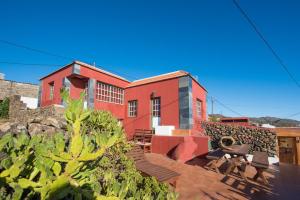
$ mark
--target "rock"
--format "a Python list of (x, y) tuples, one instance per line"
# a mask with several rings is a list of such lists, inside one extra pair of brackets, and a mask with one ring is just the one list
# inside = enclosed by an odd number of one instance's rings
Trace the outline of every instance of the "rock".
[(63, 127), (63, 125), (58, 119), (51, 117), (49, 117), (45, 120), (41, 121), (41, 124), (49, 126), (52, 126), (56, 128), (60, 128), (59, 129)]
[(44, 125), (42, 125), (42, 129), (44, 134), (48, 135), (52, 135), (52, 134), (56, 133), (56, 131), (55, 127)]
[(27, 129), (25, 125), (23, 124), (18, 124), (16, 127), (16, 133), (27, 133)]
[(13, 134), (17, 134), (22, 133), (22, 132), (27, 133), (27, 129), (25, 125), (21, 123), (18, 123), (14, 122), (16, 123), (11, 123), (10, 125), (11, 127), (9, 131), (9, 132)]
[(67, 123), (65, 119), (64, 119), (60, 121), (61, 123), (61, 129), (66, 131), (67, 129)]
[(34, 117), (36, 118), (32, 118), (27, 121), (29, 123), (39, 123), (43, 120), (42, 117)]
[(11, 128), (11, 123), (9, 122), (7, 122), (1, 125), (0, 126), (0, 132), (5, 133), (9, 132)]
[(30, 136), (31, 136), (42, 133), (43, 132), (42, 125), (37, 123), (33, 123), (29, 124), (28, 128), (28, 132)]

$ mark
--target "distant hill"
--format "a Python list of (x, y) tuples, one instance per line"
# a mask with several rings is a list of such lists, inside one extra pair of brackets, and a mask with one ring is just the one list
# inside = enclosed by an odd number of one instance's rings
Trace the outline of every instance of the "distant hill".
[(300, 127), (300, 121), (295, 120), (291, 119), (287, 119), (272, 117), (266, 116), (268, 117), (251, 118), (250, 119), (251, 122), (261, 124), (270, 124), (277, 127)]
[[(259, 118), (251, 117), (249, 118), (251, 123), (260, 124), (258, 125), (265, 124), (270, 124), (277, 127), (300, 127), (300, 121), (295, 120), (291, 119), (287, 119), (274, 117), (267, 116), (265, 117), (257, 117)], [(213, 115), (209, 115), (209, 117), (217, 118), (228, 117), (219, 114), (215, 114)]]

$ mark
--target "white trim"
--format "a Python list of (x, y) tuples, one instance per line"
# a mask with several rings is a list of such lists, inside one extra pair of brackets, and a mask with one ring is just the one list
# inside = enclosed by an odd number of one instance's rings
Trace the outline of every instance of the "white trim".
[(112, 76), (114, 76), (115, 77), (123, 80), (129, 82), (128, 80), (120, 76), (104, 70), (88, 64), (86, 63), (84, 63), (80, 61), (74, 61), (74, 63), (76, 63), (80, 65), (83, 65), (84, 66), (95, 70), (106, 74)]
[(131, 82), (126, 79), (122, 77), (117, 75), (104, 70), (93, 66), (83, 62), (79, 61), (73, 61), (73, 62), (63, 66), (62, 67), (47, 75), (42, 77), (42, 78), (39, 79), (41, 80), (59, 71), (64, 68), (74, 64), (78, 64), (89, 68), (103, 73), (114, 77), (125, 81), (129, 83)]
[(136, 82), (150, 79), (159, 77), (168, 75), (173, 74), (180, 72), (182, 72), (188, 74), (188, 73), (182, 70), (178, 70), (178, 71), (171, 72), (163, 74), (150, 77), (145, 78), (132, 81), (131, 83), (135, 83)]

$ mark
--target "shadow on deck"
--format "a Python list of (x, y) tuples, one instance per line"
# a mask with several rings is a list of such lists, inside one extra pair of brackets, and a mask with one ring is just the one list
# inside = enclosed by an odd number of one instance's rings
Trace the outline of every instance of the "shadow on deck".
[(149, 161), (173, 170), (181, 174), (177, 182), (176, 190), (180, 195), (180, 199), (211, 199), (215, 200), (224, 199), (228, 200), (251, 199), (298, 199), (300, 196), (300, 167), (286, 164), (280, 164), (280, 166), (270, 166), (270, 169), (265, 173), (270, 185), (265, 185), (259, 178), (256, 182), (252, 178), (256, 173), (255, 168), (247, 165), (246, 174), (249, 182), (245, 182), (238, 173), (234, 172), (228, 176), (223, 175), (227, 167), (227, 163), (223, 162), (219, 164), (219, 167), (221, 174), (217, 174), (215, 171), (209, 170), (205, 167), (207, 160), (202, 158), (196, 158), (186, 164), (180, 163), (158, 154), (147, 154), (146, 156)]

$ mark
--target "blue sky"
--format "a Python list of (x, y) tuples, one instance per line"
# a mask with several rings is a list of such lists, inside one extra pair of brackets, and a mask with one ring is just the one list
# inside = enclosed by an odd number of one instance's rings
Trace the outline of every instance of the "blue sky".
[[(200, 83), (207, 88), (210, 96), (214, 96), (229, 107), (245, 116), (269, 116), (286, 117), (300, 111), (300, 90), (288, 76), (230, 0), (172, 1), (163, 0), (159, 1), (61, 1), (23, 1), (2, 1), (0, 11), (0, 40), (5, 40), (50, 52), (90, 63), (96, 62), (97, 65), (132, 80), (177, 70), (185, 70), (199, 77)], [(240, 6), (246, 11), (279, 54), (294, 76), (300, 81), (299, 55), (300, 51), (300, 5), (299, 1), (254, 1), (240, 0)], [(68, 64), (70, 60), (49, 56), (0, 43), (0, 72), (5, 73), (7, 79), (26, 82), (38, 83), (38, 79), (56, 69), (61, 65)], [(237, 115), (215, 103), (215, 112), (230, 116)], [(47, 64), (40, 66), (25, 66), (13, 64), (6, 64), (2, 62), (13, 62)], [(300, 114), (291, 118), (300, 120)], [(209, 113), (211, 109), (209, 101), (208, 108)]]

